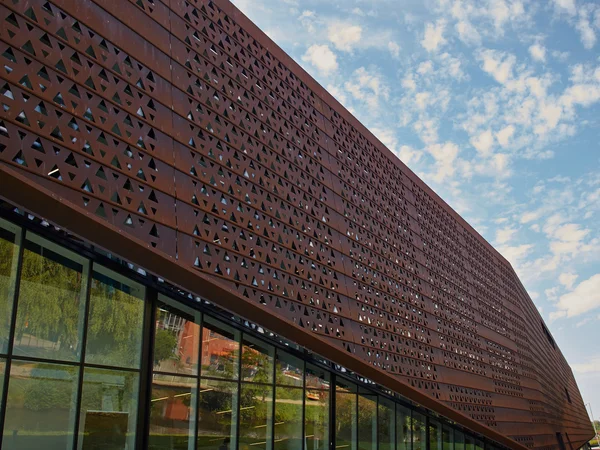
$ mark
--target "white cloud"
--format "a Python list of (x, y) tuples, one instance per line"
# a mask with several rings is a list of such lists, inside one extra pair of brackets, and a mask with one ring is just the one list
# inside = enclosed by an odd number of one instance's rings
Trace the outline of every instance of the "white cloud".
[(576, 0), (553, 0), (556, 12), (562, 13), (565, 12), (570, 15), (575, 15), (577, 12), (575, 1)]
[(508, 125), (496, 133), (496, 138), (501, 146), (506, 148), (509, 144), (509, 143), (515, 132), (515, 127), (512, 125)]
[(411, 147), (404, 144), (396, 153), (400, 160), (407, 165), (414, 163), (418, 163), (421, 159), (423, 151), (414, 149)]
[(365, 67), (361, 67), (354, 71), (350, 78), (344, 85), (345, 90), (355, 99), (363, 102), (369, 107), (372, 114), (380, 114), (379, 104), (381, 99), (385, 100), (389, 100), (390, 89), (384, 81), (383, 77), (377, 68), (366, 69)]
[(494, 143), (494, 137), (491, 130), (486, 130), (480, 134), (476, 137), (472, 138), (470, 142), (473, 146), (480, 154), (484, 156), (488, 156), (491, 154), (491, 150)]
[(533, 248), (533, 244), (524, 244), (517, 246), (499, 246), (498, 250), (514, 267), (518, 267), (527, 256), (529, 256)]
[(485, 50), (480, 53), (479, 58), (482, 63), (482, 70), (483, 70), (494, 78), (499, 84), (504, 84), (512, 77), (513, 67), (515, 65), (516, 59), (514, 55), (512, 55), (492, 50)]
[(600, 306), (600, 273), (599, 273), (580, 283), (570, 292), (561, 296), (557, 305), (557, 311), (564, 312), (566, 317), (574, 317), (592, 311)]
[(481, 42), (481, 37), (477, 29), (473, 26), (471, 22), (467, 20), (462, 20), (456, 23), (455, 28), (458, 33), (460, 40), (469, 45), (479, 45)]
[(328, 75), (338, 70), (337, 58), (327, 45), (311, 45), (302, 58), (303, 61), (308, 62), (316, 68), (320, 72), (325, 75)]
[(390, 41), (387, 46), (390, 53), (394, 58), (398, 58), (400, 54), (401, 47), (395, 42), (394, 41)]
[(339, 102), (343, 105), (347, 107), (348, 106), (348, 100), (345, 91), (341, 88), (337, 86), (331, 84), (327, 86), (327, 91)]
[(576, 29), (579, 31), (581, 40), (583, 45), (587, 50), (591, 49), (595, 46), (597, 38), (594, 30), (590, 21), (591, 11), (591, 5), (586, 5), (579, 10), (579, 18), (576, 24)]
[(532, 58), (537, 61), (541, 62), (545, 62), (546, 58), (546, 48), (542, 45), (538, 43), (535, 43), (529, 47), (529, 52)]
[(508, 227), (507, 227), (500, 229), (496, 230), (496, 242), (499, 244), (504, 244), (511, 240), (518, 230), (514, 228)]
[(577, 274), (565, 272), (565, 273), (560, 274), (559, 278), (559, 282), (565, 287), (568, 289), (572, 289), (574, 282), (577, 280), (578, 276)]
[(581, 327), (585, 325), (593, 320), (592, 318), (588, 317), (578, 322), (576, 325), (577, 328)]
[(571, 364), (573, 371), (579, 373), (583, 374), (594, 373), (600, 373), (600, 357), (593, 357), (588, 362), (584, 363), (575, 364)]
[(459, 148), (454, 142), (446, 142), (442, 144), (439, 143), (430, 145), (426, 148), (429, 154), (434, 158), (436, 171), (432, 175), (433, 180), (437, 182), (441, 182), (453, 176), (456, 170), (455, 163), (459, 152)]
[(342, 51), (351, 52), (354, 48), (361, 40), (363, 29), (359, 26), (348, 22), (336, 21), (329, 24), (328, 31), (328, 38), (335, 48)]
[(425, 29), (424, 36), (420, 44), (429, 52), (436, 51), (439, 47), (443, 46), (447, 42), (443, 35), (445, 30), (446, 24), (446, 20), (440, 19), (435, 23), (430, 23), (426, 24)]

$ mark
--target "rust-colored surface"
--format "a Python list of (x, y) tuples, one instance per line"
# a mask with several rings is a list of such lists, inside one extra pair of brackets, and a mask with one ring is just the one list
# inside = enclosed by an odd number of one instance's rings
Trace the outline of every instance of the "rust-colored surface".
[(0, 194), (169, 279), (277, 332), (479, 432), (515, 448), (558, 448), (556, 433), (561, 431), (567, 446), (578, 448), (594, 434), (568, 363), (544, 331), (541, 318), (508, 262), (229, 2), (200, 0), (0, 0), (0, 166), (3, 176)]

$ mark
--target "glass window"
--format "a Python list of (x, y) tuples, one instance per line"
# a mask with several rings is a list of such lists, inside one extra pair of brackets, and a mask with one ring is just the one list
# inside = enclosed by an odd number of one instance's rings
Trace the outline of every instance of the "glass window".
[(395, 404), (390, 400), (379, 396), (379, 403), (378, 408), (379, 410), (377, 419), (378, 421), (379, 450), (395, 450), (395, 426), (396, 422), (395, 415)]
[(329, 446), (329, 410), (330, 406), (329, 381), (329, 373), (307, 363), (306, 372), (305, 413), (305, 436), (306, 450), (327, 450)]
[(442, 431), (442, 435), (443, 449), (446, 450), (453, 450), (454, 448), (454, 444), (455, 440), (454, 431), (453, 429), (446, 425), (443, 425)]
[(0, 219), (0, 353), (7, 353), (8, 339), (9, 334), (13, 308), (18, 260), (18, 244), (20, 240), (20, 228), (15, 225)]
[(14, 349), (14, 355), (71, 361), (80, 361), (81, 341), (84, 319), (88, 264), (86, 259), (32, 233), (27, 233), (25, 238), (16, 323)]
[(456, 432), (455, 430), (455, 443), (454, 450), (465, 450), (465, 437), (464, 433), (457, 430)]
[(129, 450), (135, 448), (139, 378), (136, 372), (111, 370), (94, 368), (86, 368), (84, 373), (79, 428), (78, 450)]
[(178, 305), (171, 299), (159, 294), (159, 302), (157, 306), (154, 348), (154, 371), (190, 375), (197, 375), (200, 337), (200, 313), (182, 305)]
[(373, 395), (359, 394), (358, 399), (358, 450), (377, 450), (377, 396)]
[(85, 359), (87, 363), (133, 368), (139, 368), (140, 364), (144, 309), (144, 298), (145, 290), (143, 286), (133, 281), (115, 273), (101, 266), (94, 264), (90, 298), (89, 319)]
[(279, 385), (286, 385), (302, 387), (303, 385), (303, 361), (283, 351), (277, 350), (276, 369), (276, 383)]
[(475, 440), (472, 436), (466, 435), (465, 436), (465, 442), (466, 450), (475, 450)]
[(195, 448), (194, 444), (196, 417), (195, 413), (197, 382), (197, 378), (185, 377), (171, 375), (155, 374), (153, 378), (151, 400), (149, 448), (155, 450), (191, 450)]
[(276, 390), (275, 416), (274, 423), (274, 446), (275, 450), (302, 450), (302, 424), (303, 396), (304, 390), (301, 388), (278, 386)]
[(413, 428), (411, 424), (412, 420), (411, 415), (411, 411), (407, 408), (401, 405), (397, 404), (396, 407), (396, 422), (397, 446), (398, 450), (411, 450), (412, 432), (411, 433), (412, 428)]
[(426, 450), (426, 420), (425, 416), (413, 410), (412, 415), (412, 433), (413, 445), (412, 450)]
[(485, 446), (484, 447), (484, 442), (480, 440), (476, 440), (475, 447), (476, 445), (476, 450), (484, 450)]
[(209, 380), (201, 380), (200, 385), (198, 409), (198, 449), (219, 450), (235, 450), (237, 442), (236, 431), (238, 412), (237, 394), (238, 388), (237, 382)]
[(203, 324), (202, 335), (201, 376), (230, 379), (238, 379), (238, 374), (240, 336), (240, 332), (220, 322), (206, 316)]
[(340, 380), (336, 383), (335, 414), (336, 425), (335, 436), (335, 441), (336, 449), (357, 450), (357, 389), (355, 385)]
[(13, 361), (11, 366), (2, 446), (2, 450), (63, 449), (72, 448), (76, 410), (76, 401), (77, 383), (79, 368), (72, 366), (54, 364)]
[(0, 358), (0, 405), (3, 405), (3, 393), (4, 379), (6, 368), (6, 361), (4, 358)]
[(330, 376), (329, 372), (325, 370), (311, 364), (307, 363), (306, 366), (306, 387), (308, 390), (317, 389), (329, 389), (330, 385)]
[(441, 424), (437, 421), (433, 420), (429, 420), (429, 450), (443, 450), (442, 429)]
[(244, 335), (242, 350), (242, 358), (241, 362), (242, 370), (242, 380), (247, 381), (265, 383), (273, 383), (273, 371), (274, 349), (273, 347), (258, 340), (248, 335)]
[(273, 430), (272, 411), (273, 387), (271, 386), (247, 383), (242, 383), (240, 395), (240, 405), (239, 450), (270, 450), (272, 447), (271, 443)]

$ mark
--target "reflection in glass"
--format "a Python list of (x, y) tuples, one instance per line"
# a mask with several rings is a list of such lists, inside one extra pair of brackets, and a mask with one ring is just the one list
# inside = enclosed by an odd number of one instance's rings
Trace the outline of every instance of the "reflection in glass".
[(141, 285), (94, 263), (90, 298), (89, 319), (85, 360), (89, 363), (131, 368), (139, 368), (140, 364), (145, 288)]
[[(323, 389), (309, 389), (309, 377), (310, 369), (307, 365), (307, 389), (305, 395), (305, 434), (306, 450), (328, 450), (329, 430), (329, 418), (330, 396), (328, 386)], [(325, 374), (318, 376), (318, 379), (323, 380)], [(314, 387), (314, 382), (310, 385)]]
[(3, 387), (4, 383), (4, 379), (6, 367), (6, 361), (4, 358), (0, 358), (0, 401), (0, 405), (3, 405), (3, 390), (1, 387)]
[(356, 385), (339, 381), (336, 383), (335, 416), (336, 425), (335, 436), (336, 449), (357, 450), (357, 402)]
[(429, 424), (429, 450), (443, 450), (442, 441), (442, 428), (439, 422), (430, 419)]
[(454, 448), (454, 430), (448, 426), (444, 424), (442, 431), (443, 450), (453, 450)]
[(248, 335), (244, 335), (242, 346), (242, 380), (247, 381), (266, 383), (272, 383), (273, 377), (273, 370), (274, 348)]
[(413, 450), (426, 450), (426, 420), (425, 416), (413, 410), (412, 415), (413, 420), (412, 421), (413, 430), (412, 434), (413, 444)]
[(330, 376), (329, 372), (325, 370), (311, 364), (307, 363), (306, 366), (306, 389), (329, 389), (330, 383)]
[(203, 324), (202, 337), (201, 375), (204, 376), (229, 379), (238, 379), (238, 362), (239, 354), (240, 332), (220, 322), (207, 316)]
[(136, 372), (110, 370), (94, 368), (86, 368), (84, 373), (79, 427), (78, 450), (134, 450), (137, 413), (139, 376)]
[(78, 368), (66, 365), (13, 361), (11, 367), (8, 394), (6, 404), (6, 415), (3, 434), (2, 450), (28, 450), (33, 449), (64, 450), (72, 447), (76, 410), (76, 400)]
[(20, 240), (20, 228), (10, 223), (0, 219), (0, 353), (7, 353), (7, 341), (9, 333), (14, 300), (14, 295), (16, 280), (16, 276), (18, 261), (18, 243)]
[(379, 397), (379, 410), (377, 420), (378, 422), (379, 450), (395, 450), (395, 433), (396, 435), (395, 426), (395, 404), (390, 400), (385, 398)]
[(465, 450), (465, 437), (464, 433), (457, 431), (455, 431), (455, 443), (454, 450)]
[(411, 424), (412, 420), (411, 415), (411, 411), (407, 408), (398, 404), (396, 406), (396, 423), (397, 445), (397, 450), (411, 450), (411, 445), (412, 437), (411, 432), (412, 428)]
[(198, 411), (198, 449), (211, 450), (236, 450), (236, 429), (238, 413), (237, 394), (238, 387), (237, 382), (207, 380), (201, 379), (200, 385)]
[(465, 442), (466, 450), (475, 450), (475, 440), (472, 436), (466, 435), (465, 436)]
[(198, 359), (200, 336), (200, 313), (184, 306), (178, 304), (159, 293), (159, 301), (156, 313), (156, 322), (154, 346), (154, 371), (191, 375), (198, 375)]
[(290, 387), (276, 387), (276, 395), (274, 429), (274, 446), (275, 450), (302, 450), (302, 421), (303, 399), (303, 389)]
[(14, 346), (14, 355), (71, 361), (78, 361), (80, 357), (80, 349), (85, 307), (85, 294), (88, 264), (85, 259), (32, 233), (26, 233), (21, 273)]
[(358, 446), (359, 450), (377, 450), (377, 396), (373, 395), (369, 395), (359, 394), (358, 399)]
[(283, 351), (277, 350), (276, 367), (276, 383), (280, 385), (287, 385), (301, 387), (303, 386), (303, 361)]
[(270, 386), (247, 383), (242, 383), (240, 395), (240, 423), (239, 440), (240, 450), (271, 450), (272, 431), (272, 406), (273, 388)]
[(150, 422), (149, 449), (158, 450), (194, 450), (195, 414), (197, 379), (193, 378), (170, 375), (154, 374), (153, 379), (151, 399)]

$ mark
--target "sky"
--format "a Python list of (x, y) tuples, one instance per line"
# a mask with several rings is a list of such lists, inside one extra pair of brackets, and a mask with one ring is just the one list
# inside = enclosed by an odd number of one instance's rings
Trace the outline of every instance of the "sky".
[(596, 420), (600, 418), (600, 192), (600, 1), (569, 0), (234, 0), (235, 4), (349, 110), (511, 262), (572, 367), (585, 402), (591, 402)]

